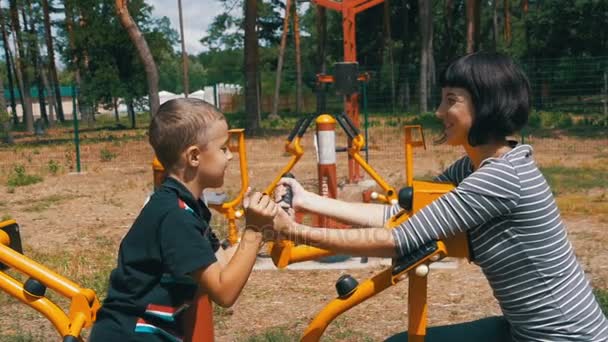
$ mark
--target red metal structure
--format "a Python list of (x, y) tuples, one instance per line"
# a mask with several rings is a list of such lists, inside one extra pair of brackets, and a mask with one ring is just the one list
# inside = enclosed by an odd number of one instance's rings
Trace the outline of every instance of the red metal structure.
[[(313, 4), (337, 11), (342, 13), (343, 40), (344, 52), (344, 62), (357, 62), (356, 41), (356, 15), (359, 13), (384, 2), (384, 0), (345, 0), (341, 1), (327, 0), (313, 0)], [(345, 96), (344, 103), (345, 112), (358, 129), (359, 127), (359, 94), (356, 92)], [(359, 167), (353, 158), (349, 155), (349, 183), (355, 183), (362, 179)], [(332, 80), (326, 78), (322, 78), (326, 75), (320, 75), (319, 82), (324, 83)], [(349, 147), (351, 143), (349, 140)]]

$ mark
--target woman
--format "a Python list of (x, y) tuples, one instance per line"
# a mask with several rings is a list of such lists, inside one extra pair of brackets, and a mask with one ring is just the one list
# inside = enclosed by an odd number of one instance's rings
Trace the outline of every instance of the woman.
[[(482, 268), (505, 317), (492, 322), (490, 334), (478, 339), (494, 341), (508, 339), (520, 341), (608, 341), (608, 324), (575, 257), (550, 188), (534, 162), (532, 147), (507, 140), (507, 136), (521, 129), (527, 122), (530, 105), (530, 87), (526, 77), (510, 58), (497, 54), (479, 52), (460, 57), (449, 65), (441, 75), (442, 100), (435, 114), (444, 124), (444, 139), (447, 144), (463, 146), (466, 155), (448, 168), (437, 180), (454, 183), (457, 187), (418, 212), (394, 231), (381, 228), (346, 230), (318, 229), (278, 219), (274, 229), (293, 240), (337, 252), (367, 256), (399, 257), (410, 253), (427, 242), (452, 236), (459, 232), (467, 232), (473, 261)], [(322, 197), (306, 191), (295, 180), (285, 178), (280, 183), (292, 187), (294, 208), (318, 213), (363, 226), (382, 227), (387, 219), (399, 211), (400, 207), (343, 202)], [(464, 339), (471, 341), (479, 333), (471, 331)]]

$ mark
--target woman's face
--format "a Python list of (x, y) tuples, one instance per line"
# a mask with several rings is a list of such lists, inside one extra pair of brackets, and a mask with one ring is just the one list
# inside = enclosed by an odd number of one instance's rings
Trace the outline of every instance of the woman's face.
[(467, 145), (469, 131), (472, 126), (474, 117), (474, 107), (470, 93), (464, 88), (446, 87), (442, 89), (442, 97), (441, 102), (436, 112), (436, 116), (443, 122), (444, 128), (444, 132), (447, 144), (452, 145)]

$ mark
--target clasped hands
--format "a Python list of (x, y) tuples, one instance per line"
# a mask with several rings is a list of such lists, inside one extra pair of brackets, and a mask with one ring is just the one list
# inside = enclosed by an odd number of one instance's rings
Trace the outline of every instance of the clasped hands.
[[(251, 192), (249, 189), (245, 196), (243, 202), (243, 206), (245, 210), (246, 228), (261, 233), (265, 241), (277, 240), (285, 236), (294, 223), (293, 217), (294, 211), (300, 200), (304, 195), (305, 191), (297, 181), (287, 178), (282, 178), (273, 194), (273, 198), (260, 192)], [(282, 199), (287, 191), (287, 185), (292, 189), (292, 203), (285, 203)]]

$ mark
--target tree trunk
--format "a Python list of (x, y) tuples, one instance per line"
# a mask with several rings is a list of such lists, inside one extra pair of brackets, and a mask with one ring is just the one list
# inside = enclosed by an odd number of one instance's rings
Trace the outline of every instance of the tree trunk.
[[(327, 20), (326, 9), (321, 6), (315, 6), (316, 8), (315, 22), (316, 26), (317, 44), (317, 51), (316, 55), (317, 59), (317, 68), (316, 70), (317, 74), (326, 74), (326, 63), (325, 59), (326, 43)], [(317, 96), (316, 101), (316, 113), (322, 113), (325, 109), (325, 100), (324, 98), (325, 94), (323, 91), (324, 84), (317, 82), (316, 87)]]
[(49, 110), (48, 115), (49, 123), (49, 127), (53, 127), (55, 121), (55, 117), (54, 112), (57, 107), (54, 95), (52, 89), (51, 85), (46, 74), (46, 69), (44, 65), (41, 60), (40, 66), (41, 64), (41, 78), (49, 100)]
[(297, 2), (294, 2), (294, 15), (293, 13), (294, 27), (295, 50), (296, 56), (296, 114), (300, 114), (302, 111), (302, 71), (301, 58), (300, 39), (300, 35), (299, 18), (298, 11)]
[(498, 43), (499, 37), (498, 39), (499, 31), (498, 13), (497, 6), (497, 1), (500, 1), (498, 0), (494, 0), (492, 1), (493, 11), (493, 16), (492, 21), (493, 19), (493, 43), (494, 51), (498, 50), (497, 49)]
[(11, 129), (10, 117), (6, 111), (6, 101), (4, 95), (4, 89), (2, 77), (0, 77), (0, 110), (3, 112), (0, 112), (0, 132), (2, 132), (2, 141), (7, 144), (13, 144), (13, 139)]
[(399, 93), (398, 102), (402, 108), (403, 107), (405, 111), (409, 111), (410, 101), (409, 68), (409, 7), (409, 1), (406, 1), (403, 7), (404, 11), (402, 15), (403, 25), (401, 60), (399, 67), (399, 73), (398, 73), (400, 81), (398, 95)]
[(454, 57), (453, 47), (453, 43), (454, 9), (454, 0), (446, 0), (445, 5), (444, 12), (445, 10), (444, 22), (446, 38), (444, 58), (449, 61)]
[[(28, 30), (29, 37), (28, 42), (28, 50), (30, 54), (31, 60), (34, 70), (34, 74), (36, 85), (38, 92), (38, 98), (40, 114), (41, 118), (43, 119), (46, 126), (48, 127), (50, 123), (46, 109), (45, 88), (43, 84), (41, 72), (40, 53), (38, 42), (38, 38), (35, 24), (36, 18), (32, 18), (34, 12), (30, 0), (25, 1), (26, 8), (23, 8), (22, 14), (24, 26), (24, 29)], [(27, 17), (27, 11), (30, 15), (29, 21)], [(29, 29), (28, 26), (28, 20), (29, 22)]]
[(249, 134), (256, 134), (260, 126), (259, 109), (259, 96), (257, 82), (258, 84), (258, 44), (256, 28), (257, 14), (257, 0), (245, 0), (245, 35), (244, 58), (245, 82), (245, 99), (246, 121), (246, 129)]
[[(59, 121), (64, 122), (65, 120), (60, 89), (60, 85), (58, 81), (57, 70), (55, 60), (54, 45), (51, 30), (51, 26), (49, 4), (49, 0), (42, 0), (42, 5), (44, 18), (45, 36), (46, 45), (48, 57), (50, 83), (54, 96), (54, 102), (56, 105), (57, 117)], [(50, 93), (49, 96), (53, 96)]]
[(189, 86), (188, 63), (188, 57), (185, 46), (185, 39), (183, 25), (182, 4), (181, 0), (178, 0), (179, 21), (180, 29), (181, 44), (182, 52), (182, 57), (183, 79), (183, 86), (184, 96), (188, 99), (189, 91)]
[(274, 120), (279, 118), (278, 113), (279, 98), (280, 94), (280, 89), (282, 69), (284, 61), (284, 55), (289, 27), (289, 19), (291, 12), (291, 0), (286, 0), (286, 5), (284, 18), (278, 57), (276, 73), (275, 74), (275, 86), (273, 99), (272, 110), (268, 118)]
[(432, 25), (431, 10), (431, 5), (429, 1), (425, 0), (418, 0), (419, 12), (419, 21), (421, 37), (420, 75), (419, 94), (419, 98), (420, 112), (425, 114), (428, 110), (428, 87), (429, 71), (430, 49), (431, 38), (430, 29)]
[(480, 0), (467, 0), (466, 5), (467, 36), (467, 53), (472, 53), (478, 50), (479, 39), (480, 7)]
[(9, 45), (9, 42), (6, 29), (4, 16), (5, 16), (4, 10), (0, 8), (0, 28), (2, 36), (2, 40), (4, 49), (7, 73), (8, 84), (9, 88), (10, 100), (12, 110), (13, 124), (16, 125), (19, 123), (16, 108), (15, 96), (14, 91), (13, 75), (12, 68), (13, 68), (12, 57)]
[[(68, 38), (70, 49), (72, 53), (72, 66), (74, 70), (74, 77), (77, 89), (81, 89), (80, 64), (80, 60), (76, 48), (74, 32), (73, 12), (71, 6), (71, 0), (65, 0), (64, 5), (66, 28), (68, 34)], [(77, 98), (73, 107), (72, 119), (76, 118), (78, 113), (80, 110), (80, 103)], [(80, 97), (79, 92), (78, 93), (78, 97)]]
[(134, 129), (136, 128), (136, 116), (134, 108), (133, 99), (130, 99), (130, 97), (127, 101), (127, 109), (129, 117), (131, 121), (131, 128)]
[(24, 122), (26, 127), (26, 131), (30, 133), (34, 133), (34, 122), (32, 106), (30, 94), (30, 79), (28, 73), (28, 71), (23, 59), (26, 55), (23, 43), (20, 24), (19, 21), (19, 9), (16, 0), (10, 0), (10, 13), (12, 26), (15, 33), (15, 40), (17, 57), (16, 60), (16, 69), (18, 69), (18, 76), (20, 80), (21, 95), (24, 104), (23, 108)]
[(160, 105), (158, 93), (159, 85), (159, 77), (157, 68), (153, 57), (146, 41), (133, 19), (128, 12), (127, 4), (127, 0), (115, 0), (117, 14), (122, 25), (124, 27), (137, 50), (142, 63), (143, 63), (147, 79), (150, 105), (150, 113), (152, 117), (157, 111)]
[(391, 98), (392, 112), (394, 113), (396, 109), (396, 93), (395, 76), (394, 67), (393, 46), (391, 30), (390, 22), (391, 18), (390, 13), (390, 5), (389, 0), (385, 0), (383, 6), (383, 24), (384, 46), (384, 50), (386, 50), (387, 54), (390, 72), (391, 90)]
[(115, 97), (112, 98), (114, 112), (115, 116), (115, 119), (117, 123), (120, 123), (120, 119), (118, 109), (118, 99)]
[(512, 37), (511, 28), (511, 22), (510, 5), (510, 1), (508, 0), (504, 0), (504, 40), (507, 46), (510, 46)]

